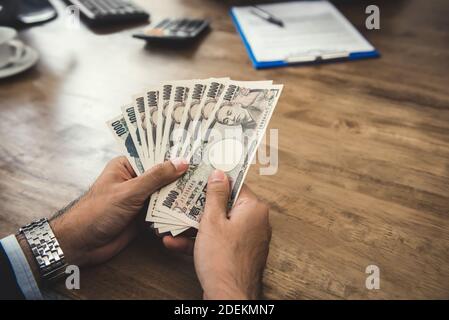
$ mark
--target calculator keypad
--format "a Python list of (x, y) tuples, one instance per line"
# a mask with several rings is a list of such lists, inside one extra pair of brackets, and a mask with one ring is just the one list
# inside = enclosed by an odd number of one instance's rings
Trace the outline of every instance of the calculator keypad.
[(155, 37), (185, 38), (195, 37), (198, 33), (202, 31), (208, 24), (205, 20), (195, 19), (164, 19), (153, 27), (153, 25), (143, 30), (143, 34), (148, 36)]

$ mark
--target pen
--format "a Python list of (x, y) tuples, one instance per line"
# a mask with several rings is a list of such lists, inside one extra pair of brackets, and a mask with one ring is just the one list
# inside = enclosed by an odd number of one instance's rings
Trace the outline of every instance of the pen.
[(254, 4), (253, 8), (258, 10), (251, 10), (251, 13), (265, 20), (270, 23), (278, 25), (280, 27), (284, 27), (284, 25), (283, 21), (278, 18), (277, 18), (268, 12), (261, 8), (255, 5)]

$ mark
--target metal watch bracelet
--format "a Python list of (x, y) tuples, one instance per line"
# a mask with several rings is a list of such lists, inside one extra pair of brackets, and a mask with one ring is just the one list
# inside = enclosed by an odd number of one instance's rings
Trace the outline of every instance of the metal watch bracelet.
[(37, 263), (42, 280), (50, 282), (59, 278), (65, 274), (65, 269), (67, 265), (65, 261), (64, 254), (51, 228), (47, 218), (42, 218), (19, 229), (19, 233), (22, 233), (30, 246), (32, 253)]

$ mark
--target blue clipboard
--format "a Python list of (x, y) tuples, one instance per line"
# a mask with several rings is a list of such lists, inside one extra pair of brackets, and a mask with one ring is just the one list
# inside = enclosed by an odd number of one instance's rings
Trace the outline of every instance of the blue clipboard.
[(283, 60), (271, 61), (257, 61), (249, 43), (246, 38), (238, 21), (231, 7), (230, 14), (233, 22), (242, 40), (247, 51), (253, 66), (256, 69), (263, 69), (279, 67), (301, 64), (327, 62), (339, 60), (355, 60), (371, 58), (376, 58), (380, 56), (380, 54), (377, 50), (361, 52), (352, 52), (342, 56), (332, 57), (334, 58), (323, 59), (318, 56), (313, 60), (292, 62)]

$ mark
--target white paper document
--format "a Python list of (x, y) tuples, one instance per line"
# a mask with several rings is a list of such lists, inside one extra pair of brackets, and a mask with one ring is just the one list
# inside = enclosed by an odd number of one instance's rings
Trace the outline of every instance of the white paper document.
[(375, 49), (352, 25), (332, 4), (326, 1), (297, 1), (293, 2), (259, 5), (258, 7), (284, 22), (284, 27), (271, 23), (254, 14), (254, 8), (250, 6), (232, 8), (232, 12), (244, 39), (257, 62), (285, 61), (290, 62), (303, 62), (316, 60), (316, 58), (327, 59), (348, 57), (350, 53), (360, 53), (376, 51)]

